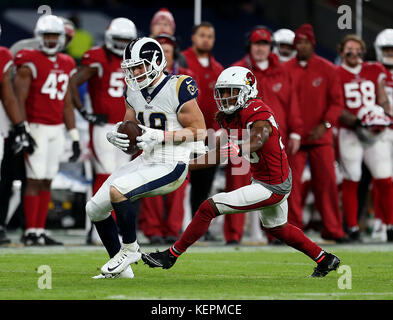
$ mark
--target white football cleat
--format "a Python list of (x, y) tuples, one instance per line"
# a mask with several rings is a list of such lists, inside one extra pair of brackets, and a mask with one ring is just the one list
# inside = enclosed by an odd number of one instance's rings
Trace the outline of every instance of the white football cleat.
[(141, 259), (141, 253), (139, 250), (139, 246), (136, 241), (134, 243), (128, 244), (124, 244), (116, 255), (112, 258), (100, 269), (103, 274), (115, 274), (120, 273), (126, 269), (129, 265), (138, 261)]
[(134, 274), (132, 269), (131, 266), (128, 266), (125, 270), (120, 273), (114, 274), (104, 274), (102, 273), (98, 275), (92, 277), (92, 279), (106, 279), (125, 278), (130, 278), (128, 279), (134, 278)]

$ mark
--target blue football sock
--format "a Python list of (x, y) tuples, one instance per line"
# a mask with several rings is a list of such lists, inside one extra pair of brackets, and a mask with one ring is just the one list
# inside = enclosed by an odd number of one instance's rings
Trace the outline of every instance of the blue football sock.
[(116, 253), (120, 250), (121, 246), (118, 235), (118, 229), (114, 219), (111, 214), (107, 219), (100, 221), (94, 222), (94, 224), (100, 237), (102, 242), (108, 253), (111, 259)]
[(132, 243), (136, 241), (136, 209), (134, 204), (129, 199), (116, 203), (112, 202), (112, 206), (116, 214), (117, 221), (122, 235), (123, 243), (127, 244)]

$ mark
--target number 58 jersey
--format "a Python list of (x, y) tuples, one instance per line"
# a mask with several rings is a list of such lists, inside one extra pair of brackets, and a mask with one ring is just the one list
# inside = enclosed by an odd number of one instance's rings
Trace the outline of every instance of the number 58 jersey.
[(33, 123), (38, 123), (51, 125), (55, 125), (63, 123), (63, 115), (64, 101), (68, 88), (69, 80), (76, 71), (76, 65), (74, 59), (64, 53), (59, 53), (52, 57), (47, 56), (41, 51), (33, 49), (22, 49), (15, 55), (14, 62), (17, 67), (27, 66), (31, 71), (32, 75), (32, 79), (27, 99), (25, 104), (27, 121)]
[(379, 62), (364, 62), (356, 68), (350, 69), (342, 65), (337, 68), (342, 82), (345, 102), (345, 109), (347, 110), (356, 116), (361, 108), (367, 105), (373, 105), (377, 104), (377, 98), (378, 84), (386, 75), (384, 67)]
[(123, 94), (125, 86), (124, 78), (124, 74), (121, 67), (122, 58), (111, 53), (105, 51), (104, 47), (94, 47), (85, 52), (82, 58), (81, 64), (88, 67), (97, 68), (97, 74), (88, 80), (88, 90), (92, 104), (93, 112), (97, 114), (104, 114), (108, 116), (108, 122), (113, 124), (123, 120), (124, 116), (124, 103)]

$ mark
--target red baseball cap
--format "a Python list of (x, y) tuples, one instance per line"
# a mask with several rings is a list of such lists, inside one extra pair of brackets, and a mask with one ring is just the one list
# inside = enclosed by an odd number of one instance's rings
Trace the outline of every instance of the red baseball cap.
[(261, 41), (272, 42), (271, 34), (268, 30), (263, 28), (260, 28), (253, 31), (250, 36), (250, 41), (251, 43), (255, 43)]

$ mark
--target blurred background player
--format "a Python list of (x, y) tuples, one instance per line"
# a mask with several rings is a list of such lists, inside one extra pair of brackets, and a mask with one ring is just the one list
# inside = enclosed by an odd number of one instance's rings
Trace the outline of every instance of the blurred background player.
[(294, 46), (294, 42), (295, 34), (292, 30), (283, 28), (285, 29), (280, 29), (274, 32), (272, 37), (274, 42), (273, 51), (279, 58), (280, 62), (286, 62), (293, 58), (296, 54), (296, 50)]
[[(197, 75), (198, 83), (197, 83), (200, 94), (198, 98), (198, 104), (203, 114), (208, 132), (208, 141), (214, 141), (214, 132), (219, 129), (218, 123), (214, 120), (216, 111), (216, 105), (214, 99), (214, 86), (219, 74), (223, 71), (223, 67), (213, 56), (212, 51), (215, 41), (215, 30), (213, 25), (208, 22), (202, 22), (198, 25), (195, 25), (192, 30), (191, 38), (192, 46), (182, 52), (187, 62), (187, 67)], [(190, 183), (191, 187), (190, 191), (191, 211), (192, 215), (194, 215), (199, 206), (209, 195), (216, 172), (217, 166), (202, 169), (197, 172), (190, 172)], [(208, 232), (205, 236), (205, 240), (214, 240), (214, 237)]]
[[(339, 71), (345, 99), (345, 107), (340, 118), (339, 141), (339, 149), (340, 159), (343, 169), (344, 179), (342, 183), (342, 202), (350, 239), (354, 241), (361, 241), (358, 220), (358, 187), (362, 172), (362, 163), (363, 159), (370, 172), (373, 179), (373, 186), (376, 192), (374, 200), (380, 207), (384, 219), (389, 225), (393, 225), (393, 190), (391, 152), (391, 145), (382, 132), (385, 128), (378, 125), (378, 117), (383, 116), (383, 112), (391, 113), (390, 105), (384, 87), (386, 72), (383, 66), (378, 62), (364, 62), (363, 58), (366, 50), (366, 46), (362, 39), (355, 35), (346, 35), (339, 44), (339, 51), (342, 62), (339, 67)], [(372, 110), (377, 104), (383, 108), (381, 116)], [(364, 130), (367, 130), (366, 134), (372, 135), (372, 141), (363, 136)]]
[(47, 236), (45, 232), (45, 226), (49, 203), (51, 198), (50, 186), (52, 180), (58, 172), (60, 159), (64, 146), (64, 122), (72, 141), (72, 155), (69, 161), (76, 161), (80, 155), (79, 140), (79, 134), (75, 126), (73, 107), (69, 90), (69, 79), (76, 70), (74, 60), (68, 55), (59, 53), (65, 46), (65, 32), (64, 25), (61, 19), (52, 15), (47, 15), (39, 18), (34, 31), (35, 35), (39, 40), (39, 49), (23, 49), (16, 54), (14, 59), (17, 70), (14, 80), (15, 92), (20, 105), (26, 113), (26, 118), (29, 123), (32, 136), (37, 143), (37, 147), (32, 154), (25, 157), (27, 182), (24, 198), (25, 219), (26, 223), (25, 230), (21, 241), (26, 245), (47, 245), (62, 244)]
[[(94, 47), (83, 54), (81, 65), (72, 80), (71, 84), (73, 101), (74, 105), (85, 119), (90, 122), (90, 146), (94, 171), (93, 192), (93, 196), (113, 171), (131, 160), (131, 157), (119, 149), (110, 144), (106, 139), (106, 132), (112, 131), (116, 123), (123, 120), (125, 111), (123, 94), (125, 86), (124, 79), (124, 74), (121, 67), (123, 52), (126, 45), (137, 37), (137, 30), (133, 22), (127, 18), (120, 17), (112, 20), (105, 32), (105, 45)], [(87, 82), (87, 88), (91, 101), (92, 113), (87, 110), (83, 104), (78, 87)]]
[[(390, 106), (389, 114), (393, 115), (393, 29), (385, 29), (377, 35), (374, 45), (377, 60), (384, 65), (386, 69), (385, 90), (389, 100)], [(373, 228), (372, 238), (382, 239), (386, 239), (389, 241), (393, 241), (393, 226), (391, 226), (387, 229), (388, 222), (383, 214), (382, 214), (380, 206), (375, 200), (374, 203), (374, 212), (375, 216)], [(386, 138), (390, 140), (393, 144), (393, 129), (387, 129)], [(393, 157), (393, 147), (392, 149), (392, 159)]]
[[(176, 38), (175, 33), (176, 29), (176, 25), (175, 20), (171, 12), (166, 8), (161, 8), (154, 14), (150, 24), (150, 37), (154, 38), (161, 34), (166, 34)], [(180, 67), (187, 68), (187, 62), (184, 57), (180, 50), (180, 46), (176, 45), (175, 50), (176, 60)]]
[[(140, 212), (138, 218), (138, 226), (143, 232), (145, 236), (149, 239), (151, 244), (174, 243), (179, 237), (182, 227), (185, 209), (184, 206), (184, 201), (189, 178), (187, 178), (179, 188), (172, 192), (164, 196), (158, 196), (147, 198), (142, 198), (140, 202)], [(167, 63), (165, 67), (164, 72), (175, 75), (190, 75), (197, 83), (198, 81), (196, 76), (191, 70), (181, 67), (178, 62), (178, 48), (175, 37), (169, 34), (163, 33), (154, 37), (162, 46)]]
[(307, 160), (310, 164), (312, 189), (315, 197), (315, 205), (322, 218), (322, 229), (321, 234), (322, 238), (340, 242), (347, 241), (343, 228), (342, 215), (339, 204), (339, 195), (336, 181), (335, 164), (335, 151), (333, 145), (333, 137), (332, 128), (337, 122), (343, 108), (343, 96), (338, 73), (336, 67), (330, 62), (314, 53), (315, 38), (312, 26), (308, 24), (303, 24), (295, 32), (294, 44), (298, 54), (283, 65), (291, 75), (297, 92), (301, 114), (303, 121), (303, 126), (300, 150), (295, 154), (287, 156), (293, 173), (293, 189), (288, 200), (289, 204), (288, 221), (303, 230), (302, 183), (302, 176)]
[[(288, 154), (292, 155), (296, 153), (300, 147), (302, 130), (302, 125), (296, 92), (293, 87), (292, 81), (288, 72), (282, 65), (279, 60), (277, 55), (271, 51), (272, 47), (272, 35), (270, 30), (264, 26), (256, 26), (247, 34), (246, 45), (246, 56), (232, 65), (245, 67), (252, 71), (257, 80), (258, 88), (262, 100), (274, 111), (276, 119), (278, 123), (280, 133)], [(228, 241), (233, 239), (238, 240), (242, 233), (242, 227), (244, 223), (244, 214), (230, 215), (225, 216), (224, 232)], [(250, 181), (250, 175), (229, 175), (228, 170), (233, 170), (227, 165), (227, 192), (248, 184)], [(229, 230), (233, 230), (231, 235)], [(232, 223), (231, 219), (235, 219)]]
[[(11, 79), (11, 69), (13, 62), (11, 53), (7, 48), (0, 46), (0, 132), (0, 167), (1, 171), (12, 170), (12, 168), (6, 161), (3, 168), (2, 164), (4, 152), (15, 154), (26, 152), (32, 153), (34, 151), (35, 143), (28, 132), (27, 124), (24, 120), (24, 116), (19, 107), (14, 91)], [(3, 210), (0, 214), (0, 245), (9, 243), (12, 241), (6, 235), (5, 221), (7, 217), (7, 211)], [(7, 149), (5, 149), (4, 139), (7, 139)], [(2, 193), (2, 200), (7, 194)], [(8, 132), (10, 128), (12, 132)]]

